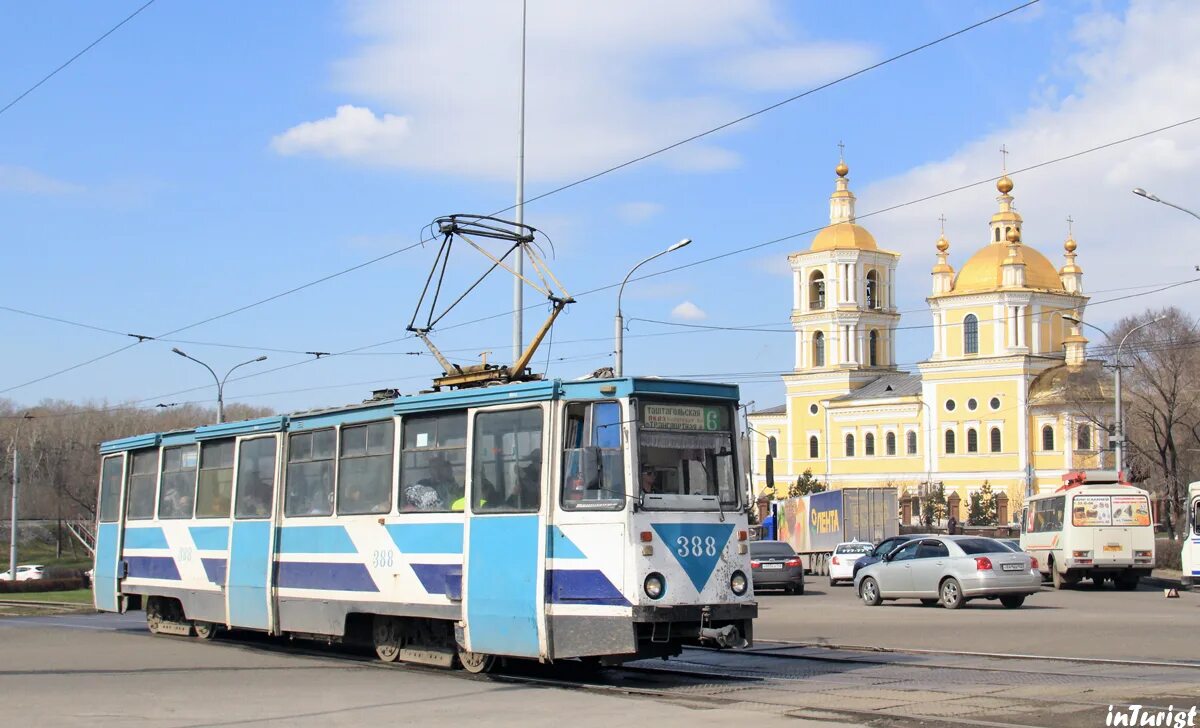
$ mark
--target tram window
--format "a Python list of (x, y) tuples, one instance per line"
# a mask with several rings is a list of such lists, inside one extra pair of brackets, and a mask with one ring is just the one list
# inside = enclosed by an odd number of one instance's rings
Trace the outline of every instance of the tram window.
[(195, 445), (163, 449), (162, 474), (158, 510), (159, 519), (169, 519), (192, 518), (194, 509), (198, 453)]
[(122, 473), (122, 458), (118, 455), (105, 458), (102, 463), (100, 505), (100, 522), (116, 522), (120, 515), (120, 496)]
[(1194, 505), (1192, 516), (1193, 522), (1193, 533), (1198, 536), (1200, 536), (1200, 501), (1197, 501)]
[(394, 437), (394, 424), (392, 420), (343, 428), (338, 473), (337, 496), (338, 514), (372, 514), (387, 513), (391, 510), (393, 441)]
[(464, 496), (467, 416), (462, 412), (440, 414), (404, 417), (402, 425), (402, 446), (400, 472), (400, 510), (405, 511), (430, 512), (463, 511)]
[(336, 432), (332, 428), (294, 434), (289, 437), (289, 450), (286, 485), (285, 512), (286, 516), (327, 516), (333, 513), (334, 459), (336, 448)]
[(196, 518), (229, 517), (232, 495), (234, 454), (234, 441), (231, 439), (201, 443), (200, 466), (197, 487)]
[(132, 520), (150, 519), (154, 517), (155, 495), (155, 488), (157, 484), (158, 451), (155, 449), (132, 453), (126, 505), (127, 519)]
[(522, 409), (478, 413), (475, 419), (472, 482), (472, 512), (536, 512), (540, 505), (542, 474), (542, 424), (543, 416), (541, 408)]
[(638, 461), (642, 493), (687, 496), (718, 496), (723, 506), (736, 506), (738, 499), (735, 471), (731, 411), (728, 406), (639, 401)]
[(237, 484), (237, 492), (234, 515), (238, 518), (269, 518), (272, 510), (276, 464), (277, 440), (273, 436), (241, 441), (239, 447)]
[(568, 406), (564, 450), (564, 464), (561, 503), (565, 510), (620, 510), (624, 504), (625, 488), (620, 405), (616, 402), (573, 403)]

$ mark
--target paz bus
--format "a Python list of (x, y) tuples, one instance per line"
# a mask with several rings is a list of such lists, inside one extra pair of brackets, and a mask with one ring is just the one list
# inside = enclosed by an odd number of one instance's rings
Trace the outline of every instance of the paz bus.
[(1155, 559), (1154, 529), (1149, 495), (1147, 491), (1119, 482), (1115, 471), (1069, 472), (1064, 478), (1064, 485), (1052, 492), (1038, 494), (1027, 499), (1020, 542), (1023, 550), (1037, 557), (1042, 573), (1051, 579), (1057, 590), (1087, 577), (1099, 584), (1111, 579), (1120, 590), (1135, 590), (1140, 577), (1150, 575)]

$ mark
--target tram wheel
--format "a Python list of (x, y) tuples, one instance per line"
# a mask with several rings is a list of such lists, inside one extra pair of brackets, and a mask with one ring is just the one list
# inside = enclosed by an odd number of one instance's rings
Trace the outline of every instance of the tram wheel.
[(214, 638), (217, 632), (217, 627), (214, 623), (203, 621), (194, 621), (192, 626), (196, 637), (201, 640), (210, 640)]
[(394, 617), (376, 616), (373, 627), (373, 640), (377, 656), (384, 662), (395, 662), (399, 657), (403, 643), (400, 621)]
[(152, 634), (160, 634), (163, 621), (163, 616), (161, 610), (161, 601), (156, 597), (150, 597), (147, 601), (145, 613), (147, 622), (147, 627)]
[(471, 652), (459, 647), (458, 650), (458, 659), (464, 670), (473, 674), (479, 674), (486, 673), (492, 670), (495, 664), (495, 656), (481, 653)]

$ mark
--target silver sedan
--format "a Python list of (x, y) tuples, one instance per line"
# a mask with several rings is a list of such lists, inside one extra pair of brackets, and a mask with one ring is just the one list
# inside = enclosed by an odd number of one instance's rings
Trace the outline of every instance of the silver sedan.
[(970, 536), (923, 537), (903, 544), (879, 561), (860, 570), (854, 581), (857, 592), (867, 606), (876, 606), (886, 599), (915, 598), (930, 606), (940, 603), (948, 609), (960, 608), (967, 600), (978, 598), (999, 599), (1006, 608), (1019, 608), (1027, 596), (1039, 591), (1042, 581), (1036, 560), (1028, 554), (1012, 552), (994, 539)]

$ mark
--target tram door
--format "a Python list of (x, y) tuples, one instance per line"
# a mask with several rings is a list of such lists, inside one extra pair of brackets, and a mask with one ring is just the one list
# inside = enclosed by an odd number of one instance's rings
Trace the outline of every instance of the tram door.
[(274, 502), (279, 442), (277, 434), (239, 440), (234, 508), (226, 592), (229, 625), (270, 631), (272, 627), (271, 581), (274, 541), (273, 536)]
[(464, 611), (466, 615), (466, 648), (475, 653), (532, 657), (540, 657), (545, 618), (542, 602), (544, 561), (541, 540), (544, 529), (541, 514), (543, 482), (550, 475), (543, 459), (549, 450), (542, 445), (546, 408), (540, 406), (516, 407), (476, 412), (473, 419), (469, 485), (471, 506), (466, 515)]
[(124, 520), (123, 486), (125, 453), (106, 456), (102, 462), (101, 475), (99, 512), (99, 522), (96, 534), (93, 586), (96, 610), (116, 612), (120, 610), (119, 580), (123, 577), (121, 556)]

